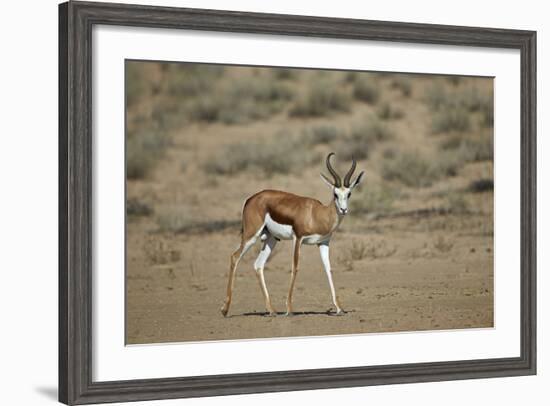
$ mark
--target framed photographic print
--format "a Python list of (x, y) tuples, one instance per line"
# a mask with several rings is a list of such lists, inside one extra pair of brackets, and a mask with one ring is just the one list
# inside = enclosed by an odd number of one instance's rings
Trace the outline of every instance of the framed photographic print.
[(60, 249), (59, 400), (65, 404), (76, 404), (221, 395), (536, 374), (536, 226), (536, 119), (536, 32), (526, 31), (68, 1), (59, 7), (59, 83)]

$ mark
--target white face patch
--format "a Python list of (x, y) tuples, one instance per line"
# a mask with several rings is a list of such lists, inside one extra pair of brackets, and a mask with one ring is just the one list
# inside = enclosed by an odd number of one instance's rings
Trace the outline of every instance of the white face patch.
[(333, 189), (334, 195), (334, 200), (339, 214), (343, 215), (347, 214), (348, 210), (348, 201), (351, 194), (351, 189), (347, 187), (343, 186), (342, 187)]

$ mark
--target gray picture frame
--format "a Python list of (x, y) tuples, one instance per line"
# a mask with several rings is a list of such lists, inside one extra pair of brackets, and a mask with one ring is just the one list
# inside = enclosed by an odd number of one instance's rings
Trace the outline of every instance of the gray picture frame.
[[(536, 32), (532, 31), (450, 26), (316, 17), (98, 3), (71, 2), (59, 5), (59, 400), (66, 404), (81, 404), (224, 395), (449, 380), (527, 375), (536, 374)], [(521, 57), (521, 268), (521, 348), (519, 357), (507, 358), (307, 370), (300, 370), (157, 379), (98, 382), (92, 380), (92, 200), (92, 29), (95, 24), (144, 27), (317, 37), (515, 49), (519, 50)]]

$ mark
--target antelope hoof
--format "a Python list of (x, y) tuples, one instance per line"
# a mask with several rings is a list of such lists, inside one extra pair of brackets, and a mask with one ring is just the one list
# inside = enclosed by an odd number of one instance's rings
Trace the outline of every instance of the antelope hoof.
[(287, 310), (287, 312), (285, 314), (286, 317), (290, 317), (295, 315), (295, 313), (291, 310)]
[(346, 312), (342, 309), (340, 308), (339, 307), (336, 311), (335, 315), (337, 316), (341, 316), (345, 315)]
[(225, 304), (220, 310), (222, 315), (225, 317), (227, 316), (228, 310), (228, 308)]
[(277, 312), (273, 310), (271, 311), (269, 311), (267, 315), (267, 317), (275, 317), (277, 314)]

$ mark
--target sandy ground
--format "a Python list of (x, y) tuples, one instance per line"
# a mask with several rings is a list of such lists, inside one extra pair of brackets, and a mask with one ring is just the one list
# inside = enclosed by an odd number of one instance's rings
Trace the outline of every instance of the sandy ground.
[[(127, 197), (149, 202), (155, 208), (151, 216), (129, 218), (127, 225), (127, 344), (296, 336), (302, 336), (493, 327), (493, 275), (492, 192), (467, 195), (468, 203), (476, 209), (466, 214), (445, 214), (434, 212), (399, 215), (411, 210), (437, 206), (437, 191), (445, 187), (459, 188), (492, 170), (492, 163), (473, 163), (462, 168), (460, 175), (427, 189), (407, 191), (405, 202), (396, 202), (396, 215), (377, 217), (349, 214), (331, 242), (331, 258), (336, 289), (346, 315), (334, 316), (328, 285), (316, 247), (306, 246), (302, 249), (301, 263), (294, 294), (294, 316), (284, 317), (286, 294), (290, 276), (291, 244), (283, 241), (278, 244), (266, 268), (266, 280), (278, 317), (266, 317), (262, 295), (252, 265), (260, 246), (251, 249), (238, 267), (232, 306), (226, 319), (219, 310), (225, 297), (230, 255), (239, 242), (239, 227), (236, 223), (215, 231), (177, 233), (159, 230), (157, 217), (167, 210), (187, 210), (190, 216), (238, 222), (243, 199), (263, 188), (276, 188), (328, 201), (330, 194), (317, 175), (323, 168), (321, 162), (306, 168), (297, 175), (265, 176), (247, 173), (217, 178), (203, 172), (199, 165), (225, 144), (248, 141), (258, 134), (273, 134), (278, 127), (290, 125), (282, 113), (269, 120), (244, 126), (202, 125), (192, 124), (174, 132), (173, 144), (162, 161), (147, 179), (127, 181)], [(421, 128), (423, 110), (413, 98), (408, 103), (414, 115), (410, 122), (394, 123), (399, 138), (392, 142), (399, 145), (417, 144), (424, 148), (415, 127)], [(375, 168), (381, 157), (376, 155), (358, 164), (368, 172), (364, 188), (381, 180)], [(331, 117), (332, 122), (348, 122), (349, 116)], [(296, 119), (291, 125), (299, 128), (309, 123)], [(364, 107), (358, 106), (351, 114), (360, 115)], [(353, 254), (353, 246), (361, 247), (361, 255)]]
[[(128, 265), (128, 343), (144, 343), (291, 336), (488, 327), (493, 323), (492, 241), (486, 238), (466, 236), (453, 238), (454, 244), (450, 252), (442, 252), (423, 233), (399, 231), (381, 236), (375, 232), (358, 234), (341, 232), (332, 244), (335, 283), (340, 300), (347, 313), (343, 316), (333, 316), (328, 286), (316, 247), (304, 247), (294, 298), (296, 315), (289, 317), (283, 315), (290, 272), (290, 243), (280, 243), (274, 256), (266, 268), (266, 279), (275, 308), (281, 313), (279, 317), (266, 317), (261, 293), (252, 266), (254, 257), (252, 252), (241, 262), (235, 284), (234, 298), (229, 317), (223, 318), (219, 311), (225, 295), (229, 254), (238, 240), (234, 232), (204, 237), (184, 236), (163, 239), (164, 243), (180, 249), (182, 260), (165, 265), (147, 266), (144, 251), (130, 254)], [(371, 257), (354, 263), (351, 267), (338, 257), (348, 239), (365, 239), (381, 258)], [(159, 243), (142, 239), (141, 244), (151, 245)], [(128, 245), (138, 244), (138, 236), (132, 238)]]

